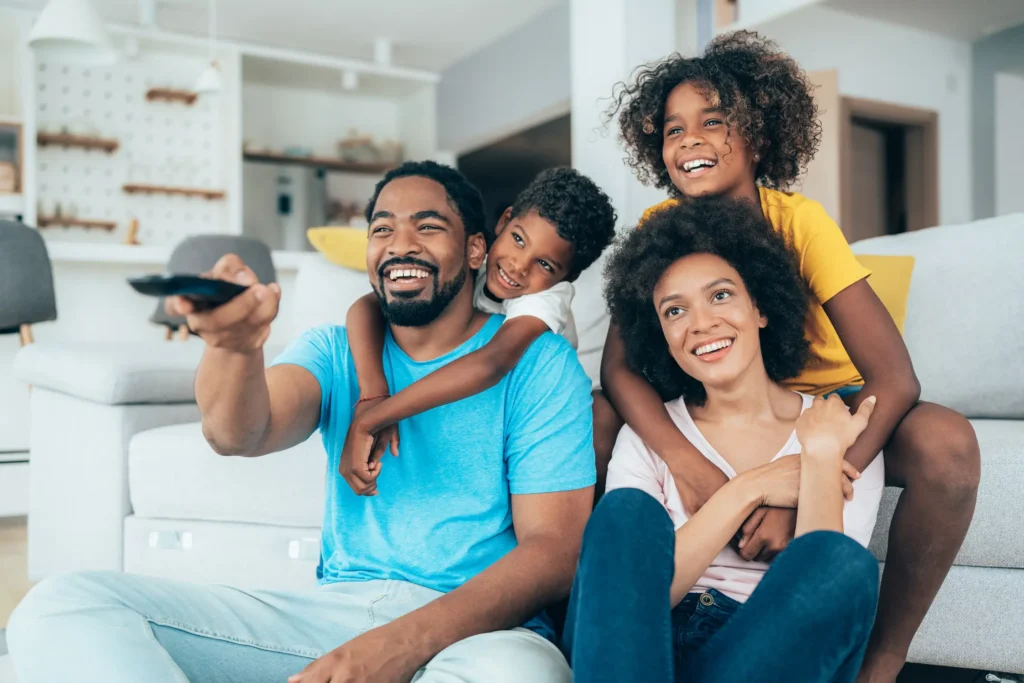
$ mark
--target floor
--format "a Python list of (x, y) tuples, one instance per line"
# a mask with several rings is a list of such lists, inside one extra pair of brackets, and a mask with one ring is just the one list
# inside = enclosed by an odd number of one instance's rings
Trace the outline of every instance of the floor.
[[(26, 561), (27, 533), (25, 518), (0, 518), (0, 629), (5, 629), (9, 617), (14, 608), (31, 587), (27, 577)], [(898, 683), (979, 683), (983, 680), (981, 672), (910, 664), (906, 667), (898, 679)], [(3, 670), (5, 662), (0, 662), (0, 683), (6, 683)]]
[(5, 628), (9, 617), (14, 608), (31, 587), (27, 577), (27, 564), (26, 560), (27, 540), (26, 518), (0, 518), (0, 629)]

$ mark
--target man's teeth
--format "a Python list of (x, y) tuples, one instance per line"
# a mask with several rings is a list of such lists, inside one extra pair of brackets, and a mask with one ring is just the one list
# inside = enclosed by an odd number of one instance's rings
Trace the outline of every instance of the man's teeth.
[(400, 278), (418, 278), (420, 279), (428, 277), (429, 273), (425, 270), (419, 269), (393, 269), (388, 274), (389, 278), (393, 281)]
[(695, 355), (700, 356), (732, 346), (732, 340), (722, 340), (698, 347), (694, 352)]
[(709, 159), (698, 159), (690, 161), (684, 163), (683, 166), (684, 171), (689, 172), (702, 167), (713, 167), (717, 163)]

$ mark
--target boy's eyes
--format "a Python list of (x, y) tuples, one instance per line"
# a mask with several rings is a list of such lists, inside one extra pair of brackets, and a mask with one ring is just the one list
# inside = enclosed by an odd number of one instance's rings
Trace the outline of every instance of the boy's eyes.
[(682, 128), (680, 127), (672, 127), (666, 132), (666, 136), (671, 136), (682, 133)]
[(522, 238), (518, 233), (514, 232), (512, 232), (512, 237), (515, 242), (520, 245), (524, 245), (524, 241)]
[(706, 127), (713, 127), (711, 126), (721, 125), (722, 121), (721, 121), (717, 119), (710, 119), (704, 123), (705, 128)]
[(391, 227), (382, 225), (374, 227), (371, 231), (371, 234), (378, 234), (382, 233), (386, 231), (391, 231)]
[(550, 264), (543, 260), (538, 260), (538, 262), (541, 266), (543, 268), (549, 272), (550, 273), (554, 273), (554, 269)]

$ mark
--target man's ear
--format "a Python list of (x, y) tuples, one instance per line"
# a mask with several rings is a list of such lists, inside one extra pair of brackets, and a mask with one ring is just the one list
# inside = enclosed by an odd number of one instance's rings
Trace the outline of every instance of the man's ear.
[(487, 253), (487, 246), (485, 238), (482, 233), (477, 233), (469, 236), (467, 240), (467, 252), (469, 267), (474, 271), (478, 270), (482, 265)]
[(504, 211), (499, 219), (495, 229), (495, 236), (501, 235), (501, 234), (511, 220), (512, 216), (512, 207), (510, 206)]

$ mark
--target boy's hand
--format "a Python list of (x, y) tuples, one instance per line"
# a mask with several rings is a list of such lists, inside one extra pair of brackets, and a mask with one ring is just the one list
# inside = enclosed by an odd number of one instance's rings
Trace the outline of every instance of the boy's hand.
[(397, 424), (385, 428), (374, 434), (369, 431), (363, 418), (366, 412), (385, 399), (378, 398), (357, 404), (352, 422), (349, 427), (339, 465), (339, 472), (356, 494), (367, 496), (373, 496), (378, 494), (376, 481), (381, 469), (380, 461), (389, 445), (394, 456), (398, 456), (399, 436)]

